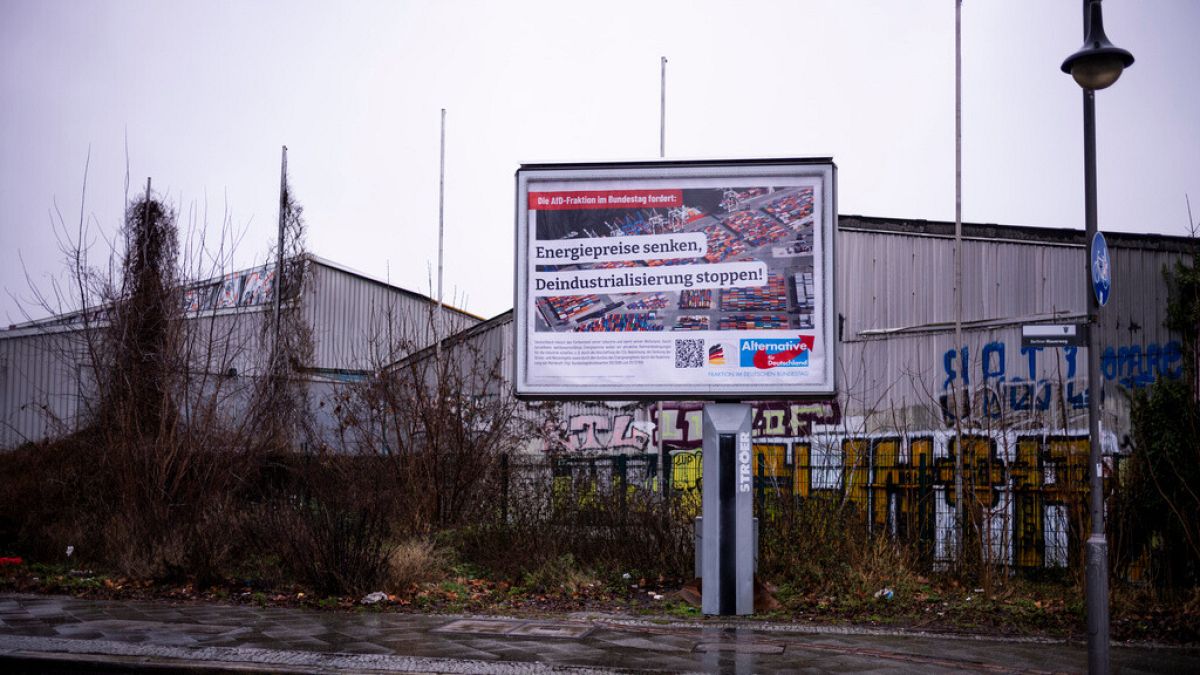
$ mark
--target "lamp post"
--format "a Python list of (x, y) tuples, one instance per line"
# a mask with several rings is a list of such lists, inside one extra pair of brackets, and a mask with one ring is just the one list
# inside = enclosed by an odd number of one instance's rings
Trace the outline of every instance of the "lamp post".
[(1091, 531), (1086, 546), (1086, 594), (1089, 673), (1108, 674), (1109, 664), (1108, 545), (1105, 537), (1101, 446), (1100, 442), (1098, 407), (1101, 388), (1099, 378), (1098, 318), (1100, 306), (1096, 294), (1092, 290), (1091, 251), (1097, 232), (1094, 93), (1113, 84), (1134, 60), (1130, 53), (1111, 44), (1104, 33), (1100, 0), (1083, 0), (1084, 45), (1062, 63), (1062, 71), (1070, 74), (1083, 90), (1084, 159), (1085, 167), (1085, 239), (1089, 248), (1085, 255), (1085, 293), (1088, 298), (1087, 329), (1089, 453)]

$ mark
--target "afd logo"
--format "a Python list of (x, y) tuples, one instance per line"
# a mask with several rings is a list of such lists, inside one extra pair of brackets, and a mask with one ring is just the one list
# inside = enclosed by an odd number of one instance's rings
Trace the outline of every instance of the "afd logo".
[(740, 341), (739, 362), (740, 367), (751, 367), (759, 369), (768, 369), (778, 367), (807, 367), (809, 363), (809, 355), (814, 345), (814, 336), (802, 336), (795, 338), (769, 339), (744, 339)]

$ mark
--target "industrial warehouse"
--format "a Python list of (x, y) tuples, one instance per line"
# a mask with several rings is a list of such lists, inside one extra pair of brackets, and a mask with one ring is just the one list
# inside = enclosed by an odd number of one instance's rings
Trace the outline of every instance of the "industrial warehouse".
[[(1022, 326), (1078, 323), (1083, 317), (1083, 240), (1079, 231), (991, 225), (964, 225), (964, 344), (954, 344), (953, 224), (841, 215), (836, 234), (837, 395), (754, 403), (755, 491), (801, 497), (836, 496), (859, 505), (867, 528), (925, 542), (932, 560), (948, 561), (954, 545), (953, 467), (961, 436), (965, 484), (985, 524), (987, 554), (1003, 564), (1029, 568), (1068, 566), (1078, 553), (1077, 513), (1086, 497), (1086, 377), (1078, 347), (1022, 347)], [(325, 444), (338, 445), (331, 400), (375, 371), (425, 359), (487, 355), (503, 373), (512, 373), (512, 312), (485, 321), (450, 307), (443, 309), (447, 339), (434, 341), (436, 302), (311, 255), (304, 287), (295, 298), (313, 335), (312, 359), (298, 367)], [(554, 457), (558, 476), (588, 475), (617, 480), (647, 491), (695, 491), (700, 483), (700, 401), (690, 401), (521, 402), (519, 416), (538, 431), (525, 438), (523, 454)], [(1106, 480), (1117, 481), (1131, 452), (1129, 391), (1184, 375), (1180, 337), (1163, 328), (1167, 293), (1163, 270), (1191, 253), (1191, 240), (1153, 235), (1110, 234), (1115, 299), (1101, 315), (1102, 433)], [(87, 407), (88, 376), (82, 361), (65, 348), (79, 319), (57, 317), (0, 331), (0, 443), (6, 450), (70, 433), (77, 415)], [(192, 322), (247, 322), (270, 314), (271, 270), (258, 269), (189, 287), (184, 298)], [(229, 330), (233, 346), (205, 367), (234, 381), (253, 381), (257, 329)], [(400, 322), (415, 326), (407, 353), (379, 353), (379, 331)], [(745, 293), (709, 299), (715, 321), (747, 313)], [(471, 397), (508, 397), (512, 393), (492, 382)], [(685, 291), (671, 296), (681, 310), (696, 298)], [(792, 286), (789, 313), (804, 305)]]
[[(305, 255), (302, 288), (282, 299), (287, 306), (298, 309), (300, 318), (312, 334), (311, 358), (295, 369), (312, 393), (316, 428), (328, 430), (336, 423), (320, 401), (331, 396), (336, 383), (361, 379), (397, 354), (384, 345), (387, 329), (401, 333), (407, 349), (418, 349), (432, 343), (440, 312), (442, 331), (458, 331), (480, 322), (480, 318), (447, 305), (441, 308), (430, 297), (397, 287), (317, 256)], [(91, 372), (86, 354), (85, 319), (98, 326), (105, 322), (102, 312), (90, 312), (88, 316), (75, 313), (28, 322), (0, 332), (0, 448), (10, 449), (29, 442), (43, 442), (73, 431), (81, 414), (87, 414)], [(189, 284), (180, 293), (191, 336), (206, 343), (193, 352), (192, 367), (220, 383), (228, 393), (231, 415), (263, 368), (266, 350), (261, 335), (263, 325), (271, 320), (276, 275), (272, 266), (263, 266)]]

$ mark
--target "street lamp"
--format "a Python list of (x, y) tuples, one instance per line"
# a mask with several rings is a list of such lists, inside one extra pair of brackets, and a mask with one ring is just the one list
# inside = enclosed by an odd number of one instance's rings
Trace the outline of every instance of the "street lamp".
[(1101, 0), (1084, 0), (1084, 16), (1085, 36), (1083, 46), (1064, 61), (1061, 67), (1063, 72), (1071, 74), (1077, 83), (1086, 90), (1098, 90), (1107, 88), (1117, 81), (1124, 69), (1132, 65), (1135, 59), (1129, 51), (1114, 46), (1108, 39), (1103, 28)]
[(1061, 67), (1064, 73), (1070, 73), (1083, 90), (1085, 185), (1085, 239), (1089, 248), (1085, 257), (1085, 293), (1088, 297), (1087, 332), (1090, 499), (1091, 530), (1086, 547), (1086, 590), (1089, 672), (1094, 674), (1109, 673), (1108, 545), (1105, 538), (1101, 446), (1100, 442), (1098, 407), (1100, 392), (1099, 356), (1097, 323), (1100, 307), (1096, 294), (1089, 289), (1092, 284), (1092, 248), (1097, 238), (1094, 91), (1111, 86), (1134, 61), (1132, 54), (1111, 44), (1104, 33), (1100, 0), (1083, 0), (1084, 46), (1064, 61)]

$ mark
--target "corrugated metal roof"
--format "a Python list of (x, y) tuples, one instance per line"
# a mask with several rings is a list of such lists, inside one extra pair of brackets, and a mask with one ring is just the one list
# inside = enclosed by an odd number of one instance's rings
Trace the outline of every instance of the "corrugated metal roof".
[[(963, 236), (967, 239), (979, 239), (998, 242), (1003, 241), (1029, 242), (1052, 245), (1084, 246), (1086, 233), (1080, 229), (972, 223), (963, 222)], [(954, 237), (955, 222), (888, 218), (844, 214), (839, 216), (838, 230), (903, 234), (911, 236)], [(1195, 249), (1197, 243), (1194, 238), (1148, 233), (1103, 232), (1111, 247), (1134, 248), (1189, 253)]]
[[(436, 299), (426, 295), (400, 287), (389, 282), (359, 271), (342, 264), (310, 253), (306, 255), (309, 260), (317, 264), (387, 288), (393, 291), (408, 295), (414, 298), (436, 303)], [(448, 303), (443, 303), (444, 309), (461, 314), (477, 321), (483, 321), (484, 317), (454, 306)]]

